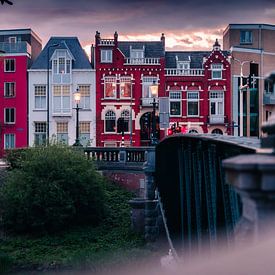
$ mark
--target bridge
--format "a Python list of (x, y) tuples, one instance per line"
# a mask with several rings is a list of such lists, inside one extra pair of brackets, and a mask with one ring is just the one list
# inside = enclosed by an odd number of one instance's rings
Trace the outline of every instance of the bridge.
[(138, 171), (144, 175), (145, 191), (139, 193), (139, 197), (131, 201), (132, 209), (132, 220), (134, 228), (144, 233), (147, 241), (155, 241), (161, 232), (165, 232), (173, 249), (178, 250), (199, 250), (204, 242), (211, 246), (223, 239), (230, 243), (235, 239), (257, 238), (260, 229), (264, 230), (266, 220), (275, 222), (275, 206), (273, 193), (275, 189), (275, 158), (274, 154), (275, 142), (275, 134), (274, 125), (262, 127), (267, 137), (261, 139), (215, 135), (179, 134), (165, 138), (155, 147), (129, 148), (88, 148), (84, 150), (88, 158), (94, 159), (98, 170), (107, 170), (128, 172)]

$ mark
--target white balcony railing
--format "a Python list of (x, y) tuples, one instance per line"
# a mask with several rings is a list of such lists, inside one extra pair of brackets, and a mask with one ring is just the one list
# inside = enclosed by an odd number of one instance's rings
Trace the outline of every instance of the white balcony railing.
[(127, 65), (160, 65), (160, 58), (126, 58), (124, 64)]
[(99, 45), (102, 46), (114, 46), (114, 39), (101, 39)]
[(210, 115), (209, 118), (209, 123), (212, 124), (223, 124), (225, 120), (224, 115)]
[(165, 69), (165, 75), (168, 76), (204, 76), (204, 69)]
[[(141, 98), (141, 102), (142, 106), (147, 107), (153, 107), (153, 101), (154, 99), (152, 98)], [(155, 102), (158, 103), (158, 98), (156, 98), (155, 97)]]

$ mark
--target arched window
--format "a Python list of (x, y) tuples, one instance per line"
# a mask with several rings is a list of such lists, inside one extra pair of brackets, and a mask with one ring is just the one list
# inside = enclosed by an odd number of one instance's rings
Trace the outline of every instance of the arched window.
[(129, 132), (129, 128), (130, 112), (127, 110), (123, 110), (121, 113), (121, 117), (124, 118), (124, 132)]
[(105, 117), (105, 132), (114, 132), (117, 130), (115, 129), (116, 123), (116, 115), (114, 111), (113, 111), (110, 110), (106, 112)]
[(222, 130), (221, 130), (217, 128), (213, 130), (212, 133), (212, 134), (216, 134), (223, 135), (223, 134)]
[(198, 131), (194, 129), (191, 129), (191, 131), (190, 129), (188, 133), (193, 134), (198, 134)]

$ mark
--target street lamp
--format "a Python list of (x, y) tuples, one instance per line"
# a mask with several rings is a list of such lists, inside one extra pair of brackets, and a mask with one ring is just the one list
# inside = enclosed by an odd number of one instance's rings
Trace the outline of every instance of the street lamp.
[(76, 109), (76, 135), (75, 144), (74, 142), (73, 146), (82, 146), (81, 142), (80, 144), (79, 135), (79, 111), (81, 108), (79, 106), (80, 101), (81, 97), (81, 92), (80, 94), (78, 87), (76, 91), (74, 94), (74, 99), (76, 104), (76, 108), (73, 109)]
[(156, 102), (156, 98), (158, 95), (158, 85), (154, 80), (153, 83), (150, 87), (151, 94), (153, 97), (153, 101), (152, 106), (153, 104), (152, 121), (152, 126), (151, 141), (151, 145), (157, 145), (158, 141), (156, 133), (156, 107), (157, 103)]
[[(239, 135), (242, 136), (243, 136), (243, 89), (247, 88), (248, 87), (247, 83), (246, 85), (243, 85), (243, 65), (247, 63), (252, 63), (255, 61), (248, 60), (242, 61), (234, 57), (231, 58), (236, 61), (240, 64), (240, 84), (239, 89), (240, 93), (239, 108), (240, 117), (239, 120)], [(249, 104), (248, 102), (247, 104)]]
[(49, 79), (50, 63), (50, 55), (49, 50), (50, 52), (50, 48), (58, 47), (61, 44), (57, 44), (57, 43), (55, 44), (49, 45), (47, 49), (47, 144), (49, 144), (49, 118), (50, 114), (49, 101), (50, 103), (49, 96), (50, 98), (49, 93)]

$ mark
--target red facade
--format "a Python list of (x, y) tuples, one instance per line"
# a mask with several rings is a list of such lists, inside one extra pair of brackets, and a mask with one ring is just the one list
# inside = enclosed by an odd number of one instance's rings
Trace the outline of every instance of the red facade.
[[(0, 57), (0, 91), (1, 95), (0, 108), (0, 116), (1, 138), (0, 142), (1, 150), (1, 156), (3, 153), (3, 149), (7, 149), (15, 147), (18, 148), (27, 146), (27, 112), (27, 73), (28, 55), (14, 56), (11, 54), (5, 54)], [(4, 72), (5, 60), (14, 60), (15, 64), (15, 72)], [(6, 92), (8, 83), (14, 83), (14, 88), (8, 88), (12, 90), (11, 95)]]
[[(164, 96), (165, 91), (164, 62), (164, 36), (160, 42), (119, 42), (117, 33), (114, 34), (114, 39), (101, 39), (99, 33), (96, 34), (96, 43), (92, 53), (95, 61), (96, 77), (96, 136), (97, 146), (120, 146), (122, 141), (122, 134), (117, 132), (117, 121), (120, 117), (124, 117), (128, 121), (132, 121), (132, 130), (129, 122), (125, 132), (125, 145), (141, 146), (150, 144), (151, 131), (152, 121), (151, 116), (153, 108), (153, 99), (148, 88), (149, 84), (155, 80), (158, 85), (158, 97)], [(164, 131), (159, 129), (157, 124), (159, 138), (163, 137)]]
[[(166, 52), (166, 58), (171, 61), (171, 58), (177, 58), (176, 62), (165, 70), (166, 80), (166, 94), (170, 99), (170, 125), (181, 126), (186, 132), (195, 133), (206, 133), (231, 134), (232, 130), (231, 115), (231, 98), (230, 75), (230, 63), (226, 52), (222, 52), (216, 41), (212, 52)], [(176, 67), (177, 63), (182, 64), (186, 64), (186, 69)], [(180, 106), (180, 110), (172, 111), (173, 106), (177, 107)], [(196, 60), (191, 68), (192, 63), (192, 59)], [(178, 99), (174, 99), (175, 95), (178, 95)]]
[(3, 156), (5, 149), (20, 148), (28, 146), (28, 116), (27, 112), (28, 108), (28, 78), (27, 71), (31, 63), (41, 50), (41, 39), (30, 29), (20, 29), (18, 30), (0, 30), (0, 92), (1, 96), (0, 105), (0, 156)]
[[(146, 94), (147, 84), (152, 86), (152, 78), (158, 85), (158, 97), (169, 97), (170, 126), (180, 126), (188, 133), (206, 133), (231, 134), (232, 130), (231, 116), (230, 71), (230, 63), (228, 53), (221, 51), (220, 46), (216, 40), (212, 52), (166, 52), (164, 56), (165, 47), (164, 43), (165, 39), (163, 35), (160, 42), (119, 42), (117, 33), (113, 39), (102, 39), (97, 31), (95, 47), (91, 50), (96, 71), (96, 119), (97, 131), (96, 136), (97, 146), (121, 146), (122, 142), (122, 135), (118, 130), (118, 119), (125, 116), (125, 111), (128, 115), (126, 121), (132, 121), (132, 130), (128, 123), (125, 135), (125, 145), (140, 146), (149, 145), (152, 132), (152, 95)], [(159, 124), (157, 123), (158, 140), (165, 136), (165, 129), (159, 129)]]

